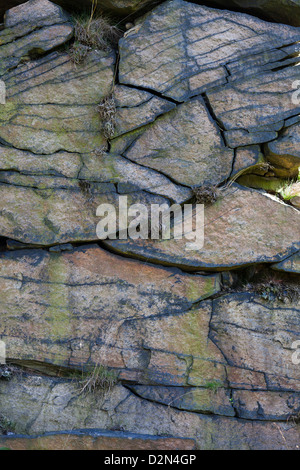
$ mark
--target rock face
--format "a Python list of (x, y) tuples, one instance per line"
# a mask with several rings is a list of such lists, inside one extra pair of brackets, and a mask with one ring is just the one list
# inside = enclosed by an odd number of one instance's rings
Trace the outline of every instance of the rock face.
[(300, 4), (299, 0), (255, 0), (250, 2), (246, 0), (214, 0), (213, 4), (217, 4), (228, 9), (234, 8), (254, 14), (257, 14), (267, 19), (276, 21), (280, 23), (287, 23), (296, 26), (300, 26)]
[[(126, 16), (133, 13), (137, 14), (142, 13), (146, 10), (151, 8), (160, 3), (160, 0), (101, 0), (98, 5), (98, 10), (105, 11), (118, 16)], [(57, 0), (53, 2), (68, 10), (69, 11), (74, 11), (78, 12), (85, 11), (90, 11), (92, 6), (92, 0)], [(6, 0), (6, 4), (0, 7), (0, 17), (8, 10), (20, 4), (25, 3), (25, 0)]]
[[(218, 276), (194, 276), (129, 260), (122, 260), (95, 245), (69, 253), (48, 253), (42, 250), (31, 250), (9, 253), (1, 258), (1, 280), (3, 280), (3, 309), (1, 313), (1, 336), (7, 344), (7, 356), (12, 359), (37, 360), (41, 362), (51, 362), (60, 366), (76, 365), (91, 359), (93, 363), (100, 362), (113, 367), (138, 368), (139, 360), (147, 362), (150, 352), (145, 350), (135, 355), (135, 349), (145, 341), (141, 336), (140, 341), (134, 333), (137, 327), (134, 320), (131, 334), (131, 318), (136, 320), (138, 326), (143, 319), (159, 318), (168, 322), (174, 315), (189, 311), (197, 302), (219, 292)], [(27, 318), (25, 322), (28, 328), (19, 324), (20, 315)], [(121, 343), (124, 341), (124, 351), (117, 345), (119, 334)], [(30, 282), (26, 288), (26, 276), (30, 270)], [(15, 304), (14, 321), (12, 316), (11, 302)], [(17, 310), (23, 294), (23, 308)], [(44, 303), (43, 314), (40, 308)], [(82, 347), (76, 348), (81, 341)], [(94, 328), (96, 321), (98, 326)], [(51, 347), (49, 341), (53, 342)]]
[[(250, 2), (246, 0), (217, 0), (201, 2), (200, 0), (194, 0), (193, 3), (218, 5), (221, 8), (237, 10), (260, 16), (270, 21), (275, 21), (279, 23), (284, 23), (296, 26), (300, 26), (300, 7), (299, 0), (258, 0)], [(134, 13), (135, 16), (151, 9), (164, 1), (162, 0), (101, 0), (100, 9), (119, 16), (123, 16)], [(79, 11), (86, 10), (91, 8), (91, 0), (56, 0), (55, 3), (70, 11), (74, 10)], [(26, 0), (6, 0), (6, 4), (0, 7), (0, 17), (9, 9), (24, 2)]]
[[(205, 215), (206, 219), (204, 245), (201, 249), (187, 250), (187, 239), (153, 240), (113, 240), (105, 241), (106, 245), (121, 253), (131, 256), (135, 254), (144, 259), (176, 266), (187, 269), (197, 270), (201, 269), (220, 270), (256, 263), (261, 263), (284, 259), (299, 250), (299, 213), (296, 209), (280, 204), (266, 195), (234, 185), (222, 193), (218, 201), (213, 205), (206, 208)], [(288, 220), (292, 231), (286, 231), (284, 220)], [(267, 217), (268, 225), (264, 224)], [(270, 231), (273, 235), (270, 239)]]
[(121, 449), (129, 451), (136, 450), (170, 450), (186, 450), (190, 451), (195, 449), (195, 442), (191, 439), (158, 438), (151, 436), (130, 433), (114, 432), (111, 433), (103, 431), (88, 430), (86, 431), (76, 431), (72, 433), (54, 433), (34, 438), (28, 439), (28, 437), (0, 437), (0, 445), (11, 450), (62, 450), (60, 449), (69, 450), (119, 450)]
[[(261, 19), (180, 0), (167, 1), (154, 8), (157, 2), (109, 0), (101, 5), (125, 15), (147, 5), (149, 10), (123, 36), (116, 51), (108, 46), (86, 47), (83, 61), (75, 61), (71, 51), (81, 44), (69, 15), (58, 5), (47, 0), (31, 0), (7, 11), (0, 33), (0, 353), (8, 363), (0, 365), (0, 435), (0, 446), (15, 449), (180, 450), (211, 449), (298, 449), (299, 443), (300, 382), (299, 365), (299, 270), (300, 234), (298, 197), (300, 104), (297, 98), (300, 28), (266, 22)], [(99, 205), (107, 204), (119, 211), (121, 196), (140, 213), (147, 211), (139, 226), (144, 225), (154, 205), (174, 213), (170, 236), (154, 236), (149, 224), (149, 237), (117, 237), (134, 223), (128, 219), (123, 227), (111, 214), (107, 217), (109, 239), (98, 240)], [(175, 213), (184, 207), (185, 224)], [(63, 5), (74, 12), (73, 2)], [(165, 230), (164, 220), (156, 225)], [(203, 204), (197, 213), (195, 203)]]

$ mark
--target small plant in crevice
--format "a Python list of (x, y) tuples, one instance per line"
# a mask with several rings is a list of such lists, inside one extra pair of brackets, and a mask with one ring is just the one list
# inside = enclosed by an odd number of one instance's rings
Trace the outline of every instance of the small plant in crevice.
[(288, 424), (289, 423), (291, 422), (294, 425), (299, 425), (300, 423), (300, 410), (298, 410), (293, 413), (290, 414), (287, 420)]
[(283, 200), (288, 201), (292, 200), (295, 197), (300, 196), (300, 182), (299, 180), (296, 182), (287, 182), (282, 188), (279, 192), (279, 193), (283, 199)]
[(192, 188), (192, 192), (196, 203), (199, 204), (203, 204), (208, 205), (212, 204), (216, 202), (220, 194), (220, 190), (214, 185), (209, 185), (208, 184), (201, 186)]
[(107, 141), (111, 140), (114, 135), (115, 131), (116, 119), (116, 105), (115, 100), (113, 94), (106, 97), (101, 101), (97, 107), (98, 112), (101, 120), (101, 125), (104, 136)]
[(9, 434), (10, 433), (14, 433), (16, 429), (16, 423), (13, 422), (4, 416), (0, 414), (0, 434), (5, 435)]
[(75, 41), (69, 50), (69, 55), (73, 63), (77, 65), (81, 64), (84, 61), (88, 54), (89, 50), (89, 48), (78, 41)]
[(89, 181), (81, 180), (79, 180), (78, 184), (80, 189), (84, 195), (90, 196), (91, 194), (91, 185)]
[(86, 393), (89, 394), (94, 394), (97, 392), (103, 393), (111, 390), (118, 382), (118, 373), (100, 364), (101, 365), (95, 365), (91, 371), (87, 372), (82, 372), (81, 378), (78, 382), (79, 390), (80, 394)]
[(1, 379), (5, 380), (9, 380), (13, 377), (15, 369), (11, 366), (6, 365), (8, 364), (3, 364), (1, 365), (0, 366), (0, 381)]
[(84, 14), (75, 16), (72, 19), (74, 26), (74, 42), (69, 51), (70, 58), (77, 65), (83, 62), (91, 50), (98, 50), (108, 52), (113, 49), (116, 49), (119, 39), (122, 37), (123, 33), (117, 26), (113, 25), (110, 19), (102, 16), (94, 17), (95, 11), (92, 11), (91, 15)]
[(273, 301), (275, 300), (283, 302), (289, 301), (291, 302), (299, 300), (300, 296), (300, 288), (295, 285), (288, 285), (280, 280), (274, 280), (272, 281), (264, 282), (257, 284), (253, 286), (255, 292), (259, 294), (264, 300), (269, 301)]
[(215, 393), (217, 393), (220, 387), (221, 389), (222, 385), (219, 382), (215, 381), (210, 381), (212, 382), (208, 382), (205, 384), (205, 388)]
[(258, 264), (241, 269), (228, 273), (222, 273), (222, 293), (252, 293), (258, 295), (264, 300), (268, 302), (278, 301), (283, 303), (292, 302), (297, 302), (300, 298), (299, 276), (287, 273), (277, 272), (263, 265)]

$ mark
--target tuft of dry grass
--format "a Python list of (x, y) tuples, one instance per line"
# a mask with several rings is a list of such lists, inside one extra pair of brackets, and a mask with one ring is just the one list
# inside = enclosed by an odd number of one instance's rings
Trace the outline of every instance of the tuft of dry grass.
[(102, 129), (105, 137), (108, 141), (113, 137), (115, 132), (116, 118), (116, 107), (115, 100), (112, 94), (103, 99), (99, 104), (97, 108), (102, 124)]
[(86, 46), (77, 41), (76, 40), (69, 50), (69, 55), (73, 63), (77, 65), (83, 63), (88, 54), (89, 50), (90, 49)]
[(117, 27), (112, 25), (109, 19), (104, 17), (93, 18), (92, 16), (85, 15), (73, 16), (74, 30), (74, 35), (75, 41), (69, 52), (72, 61), (77, 64), (82, 63), (90, 50), (100, 50), (107, 51), (117, 47), (119, 40), (123, 33)]
[(217, 200), (219, 196), (219, 190), (216, 186), (210, 185), (202, 185), (204, 186), (196, 187), (192, 188), (192, 191), (195, 198), (197, 204), (212, 204), (217, 201)]
[(85, 393), (92, 394), (98, 392), (102, 392), (110, 391), (118, 382), (118, 374), (114, 371), (109, 369), (102, 365), (95, 365), (94, 369), (89, 373), (85, 373), (82, 378), (79, 382), (80, 386), (80, 394)]

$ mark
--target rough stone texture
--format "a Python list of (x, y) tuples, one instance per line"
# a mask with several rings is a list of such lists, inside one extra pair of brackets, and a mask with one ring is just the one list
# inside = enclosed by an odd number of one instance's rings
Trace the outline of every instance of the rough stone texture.
[[(150, 8), (159, 2), (155, 0), (102, 0), (99, 3), (99, 9), (102, 10), (103, 9), (111, 13), (123, 16), (144, 10), (146, 6), (146, 8)], [(92, 4), (92, 0), (55, 0), (54, 4), (57, 4), (71, 12), (75, 10), (77, 12), (86, 11), (90, 11)], [(0, 18), (8, 10), (20, 4), (25, 3), (25, 0), (6, 0), (4, 5), (0, 5)]]
[(256, 164), (256, 172), (260, 175), (260, 171), (257, 166), (264, 161), (264, 156), (261, 151), (260, 147), (257, 145), (253, 145), (255, 146), (244, 147), (237, 149), (235, 157), (233, 169), (232, 176), (236, 175), (242, 171), (244, 171), (250, 167), (253, 172), (253, 168)]
[[(247, 130), (243, 142), (239, 141), (238, 145), (250, 145), (254, 143), (263, 143), (274, 138), (265, 135), (264, 130), (277, 130), (283, 125), (283, 120), (300, 113), (299, 105), (294, 104), (292, 98), (293, 91), (291, 85), (298, 77), (298, 72), (297, 67), (289, 67), (279, 71), (262, 74), (258, 77), (248, 78), (237, 82), (233, 85), (229, 84), (221, 90), (208, 93), (208, 97), (217, 117), (224, 127), (231, 132), (238, 130), (242, 131)], [(258, 139), (254, 142), (252, 136), (254, 134), (258, 135)], [(259, 113), (253, 113), (253, 108), (260, 109)]]
[(82, 431), (76, 431), (52, 434), (29, 438), (27, 436), (9, 437), (0, 437), (0, 445), (11, 450), (100, 450), (105, 451), (122, 449), (126, 451), (139, 450), (149, 451), (158, 450), (170, 451), (179, 450), (186, 450), (190, 451), (195, 449), (195, 443), (192, 439), (174, 438), (163, 437), (161, 438), (150, 436), (130, 433), (114, 432), (107, 432), (99, 430), (84, 430)]
[[(264, 374), (268, 390), (277, 391), (286, 390), (300, 392), (299, 366), (292, 361), (292, 344), (300, 338), (298, 326), (298, 320), (300, 303), (298, 299), (293, 305), (275, 301), (269, 303), (250, 293), (242, 294), (228, 295), (213, 302), (213, 313), (210, 325), (211, 329), (210, 338), (222, 352), (228, 363), (243, 368), (260, 372)], [(284, 401), (286, 397), (283, 393), (282, 397), (274, 395), (276, 400), (280, 398)], [(294, 410), (298, 409), (297, 403)], [(280, 409), (283, 413), (284, 406)], [(273, 394), (269, 394), (270, 400)]]
[(101, 122), (96, 108), (101, 99), (110, 93), (113, 81), (115, 55), (97, 52), (89, 55), (88, 62), (83, 69), (75, 67), (67, 54), (57, 53), (24, 65), (3, 75), (2, 78), (6, 85), (6, 105), (1, 106), (0, 117), (1, 127), (0, 138), (9, 145), (38, 154), (49, 154), (63, 150), (70, 152), (88, 152), (104, 145), (106, 140), (101, 132)]
[(247, 0), (213, 0), (213, 3), (229, 9), (234, 8), (253, 14), (257, 14), (267, 19), (276, 21), (280, 23), (285, 23), (300, 27), (300, 4), (299, 0), (255, 0), (250, 2)]
[(271, 142), (267, 145), (266, 154), (266, 158), (273, 164), (277, 166), (282, 167), (280, 176), (283, 176), (293, 178), (297, 177), (300, 171), (300, 153), (299, 149), (300, 137), (300, 124), (292, 126), (284, 130), (280, 137), (275, 142)]
[(123, 86), (116, 86), (114, 95), (117, 109), (115, 137), (116, 137), (139, 128), (154, 121), (159, 116), (175, 108), (176, 107), (175, 103), (157, 97), (148, 92), (138, 90)]
[(0, 43), (1, 47), (0, 56), (1, 61), (0, 72), (0, 76), (4, 74), (6, 70), (13, 69), (26, 60), (33, 54), (46, 52), (64, 43), (73, 36), (73, 26), (69, 21), (69, 17), (63, 12), (61, 8), (46, 0), (32, 0), (11, 10), (7, 13), (4, 24), (5, 29), (0, 31)]
[[(84, 363), (90, 360), (94, 363), (100, 362), (107, 366), (128, 369), (124, 371), (130, 377), (130, 369), (143, 371), (151, 359), (150, 347), (142, 346), (146, 341), (138, 327), (141, 323), (148, 324), (149, 340), (155, 341), (156, 336), (151, 328), (152, 321), (170, 328), (172, 320), (179, 322), (179, 338), (182, 329), (190, 327), (184, 323), (197, 319), (197, 313), (191, 310), (194, 304), (219, 291), (218, 276), (193, 276), (164, 268), (154, 267), (130, 260), (123, 260), (116, 256), (108, 253), (96, 245), (60, 254), (46, 252), (42, 250), (30, 250), (9, 253), (1, 255), (1, 279), (3, 296), (1, 318), (1, 336), (7, 343), (7, 356), (11, 359), (30, 361), (48, 362), (60, 366), (68, 366)], [(180, 360), (170, 354), (170, 361), (180, 361), (185, 366), (184, 359)], [(169, 367), (161, 363), (162, 373)], [(173, 373), (175, 377), (182, 374), (175, 369)], [(203, 314), (210, 310), (206, 307)], [(24, 320), (20, 325), (20, 317)], [(158, 342), (160, 334), (158, 329)]]
[[(155, 436), (173, 436), (176, 440), (180, 431), (180, 438), (194, 436), (198, 450), (220, 450), (225, 448), (229, 450), (250, 450), (254, 449), (267, 450), (295, 450), (299, 448), (299, 428), (292, 420), (286, 421), (256, 421), (194, 413), (180, 410), (139, 398), (123, 386), (117, 386), (108, 393), (98, 393), (88, 396), (79, 394), (77, 385), (68, 381), (36, 376), (25, 375), (24, 378), (1, 383), (0, 393), (1, 397), (0, 406), (0, 412), (6, 411), (8, 417), (14, 416), (18, 421), (18, 433), (26, 429), (26, 434), (35, 435), (44, 432), (56, 432), (60, 430), (73, 429), (78, 425), (87, 429), (96, 428), (101, 422), (101, 427), (116, 432), (130, 432)], [(5, 399), (5, 407), (3, 407), (3, 395)]]
[[(121, 58), (119, 79), (122, 84), (129, 84), (155, 90), (178, 101), (183, 101), (194, 95), (202, 93), (218, 85), (222, 85), (239, 77), (258, 73), (276, 67), (276, 61), (280, 61), (281, 66), (285, 64), (284, 59), (290, 56), (283, 48), (299, 40), (299, 29), (287, 26), (270, 24), (252, 17), (226, 11), (220, 11), (178, 0), (173, 0), (162, 4), (152, 12), (120, 41), (120, 50)], [(273, 73), (274, 87), (281, 86)], [(294, 74), (296, 80), (297, 73), (295, 69)], [(230, 102), (224, 99), (229, 107)]]
[(158, 119), (139, 137), (135, 141), (124, 154), (129, 159), (145, 166), (152, 168), (165, 174), (178, 183), (191, 186), (197, 186), (206, 183), (217, 184), (228, 178), (232, 168), (233, 152), (225, 148), (220, 131), (210, 116), (201, 98), (196, 98), (187, 103), (180, 105), (177, 109)]
[[(105, 244), (120, 253), (145, 259), (158, 263), (163, 263), (195, 270), (204, 269), (219, 270), (257, 263), (272, 262), (276, 257), (279, 262), (299, 250), (299, 214), (297, 210), (259, 192), (233, 185), (223, 192), (215, 204), (206, 207), (204, 230), (205, 234), (204, 245), (201, 250), (187, 250), (187, 239), (177, 240), (105, 240)], [(285, 220), (288, 220), (289, 230), (286, 229)], [(268, 225), (264, 221), (268, 219)]]
[(275, 264), (271, 267), (276, 270), (294, 273), (300, 274), (300, 254), (299, 252), (285, 260), (280, 263)]
[[(119, 51), (91, 49), (82, 65), (72, 64), (68, 52), (73, 31), (68, 15), (48, 0), (32, 0), (7, 13), (0, 34), (0, 77), (6, 84), (6, 103), (0, 95), (0, 340), (6, 342), (7, 357), (13, 366), (0, 366), (0, 432), (11, 427), (20, 435), (0, 439), (0, 443), (18, 448), (125, 449), (299, 449), (300, 378), (298, 361), (299, 321), (299, 215), (297, 197), (285, 202), (261, 190), (278, 193), (298, 176), (299, 156), (297, 150), (300, 108), (294, 95), (298, 77), (300, 28), (270, 23), (243, 14), (214, 9), (180, 0), (168, 1), (137, 20), (120, 41)], [(195, 202), (202, 192), (215, 192), (218, 200), (205, 203), (204, 248), (189, 252), (186, 240), (102, 241), (92, 245), (85, 242), (96, 241), (97, 205), (108, 202), (118, 209), (119, 195), (128, 195), (128, 203), (163, 204)], [(121, 14), (153, 2), (111, 0), (105, 4)], [(103, 133), (107, 123), (97, 108), (109, 96), (111, 105), (111, 137)], [(100, 382), (92, 393), (83, 392), (84, 381), (90, 378), (101, 364)], [(232, 183), (234, 178), (241, 185), (257, 188), (252, 190)], [(105, 386), (106, 377), (113, 377), (113, 384)]]

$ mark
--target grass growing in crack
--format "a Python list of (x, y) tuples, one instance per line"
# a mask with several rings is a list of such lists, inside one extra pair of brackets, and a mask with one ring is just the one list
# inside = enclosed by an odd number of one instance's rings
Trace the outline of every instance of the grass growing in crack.
[(114, 26), (108, 18), (102, 16), (94, 18), (94, 10), (90, 15), (86, 15), (73, 16), (72, 20), (74, 25), (74, 42), (69, 51), (70, 59), (76, 64), (82, 63), (85, 59), (90, 51), (95, 50), (99, 50), (108, 52), (111, 50), (116, 48), (119, 40), (123, 33), (118, 27)]
[(88, 54), (89, 50), (89, 48), (78, 41), (75, 41), (69, 51), (69, 55), (73, 63), (77, 65), (83, 63)]
[(219, 382), (215, 381), (210, 381), (212, 382), (208, 382), (205, 384), (205, 388), (215, 393), (217, 393), (220, 387), (221, 389), (222, 385)]
[(84, 195), (89, 196), (91, 195), (91, 185), (89, 181), (81, 180), (79, 180), (78, 184), (80, 189)]
[(87, 394), (93, 394), (97, 392), (106, 392), (111, 390), (118, 382), (118, 374), (114, 370), (110, 370), (106, 367), (102, 365), (97, 365), (89, 372), (82, 372), (80, 381), (78, 379), (79, 390), (80, 394), (86, 393)]
[(277, 300), (281, 302), (287, 302), (285, 301), (293, 302), (297, 301), (300, 296), (300, 290), (298, 286), (294, 285), (288, 285), (283, 282), (279, 280), (272, 280), (274, 281), (263, 282), (259, 284), (252, 286), (254, 287), (254, 291), (258, 293), (264, 300), (268, 301)]
[(267, 302), (272, 302), (293, 303), (299, 301), (300, 295), (299, 276), (296, 274), (277, 272), (263, 265), (258, 265), (254, 266), (250, 266), (241, 270), (232, 271), (230, 278), (223, 280), (222, 292), (227, 294), (236, 293), (252, 293), (257, 295)]
[(216, 185), (210, 185), (208, 184), (197, 187), (192, 188), (193, 195), (196, 201), (196, 203), (201, 204), (209, 205), (213, 204), (218, 200), (221, 195), (221, 193), (229, 188), (235, 183), (237, 179), (244, 175), (244, 174), (254, 170), (254, 169), (266, 172), (273, 168), (268, 162), (262, 162), (247, 168), (241, 170), (228, 181), (223, 187), (219, 187)]
[(109, 140), (112, 138), (115, 132), (116, 118), (116, 107), (115, 100), (113, 94), (111, 94), (103, 99), (99, 104), (97, 108), (101, 120), (102, 126), (102, 130), (106, 139)]
[(0, 434), (6, 435), (9, 433), (14, 433), (16, 429), (16, 423), (13, 422), (4, 416), (2, 415), (0, 415)]
[(300, 411), (295, 411), (295, 412), (290, 414), (287, 420), (288, 423), (291, 422), (294, 424), (292, 425), (296, 425), (300, 424)]
[(285, 201), (289, 201), (293, 199), (295, 197), (300, 196), (300, 181), (296, 181), (298, 182), (287, 182), (279, 192), (279, 193)]

